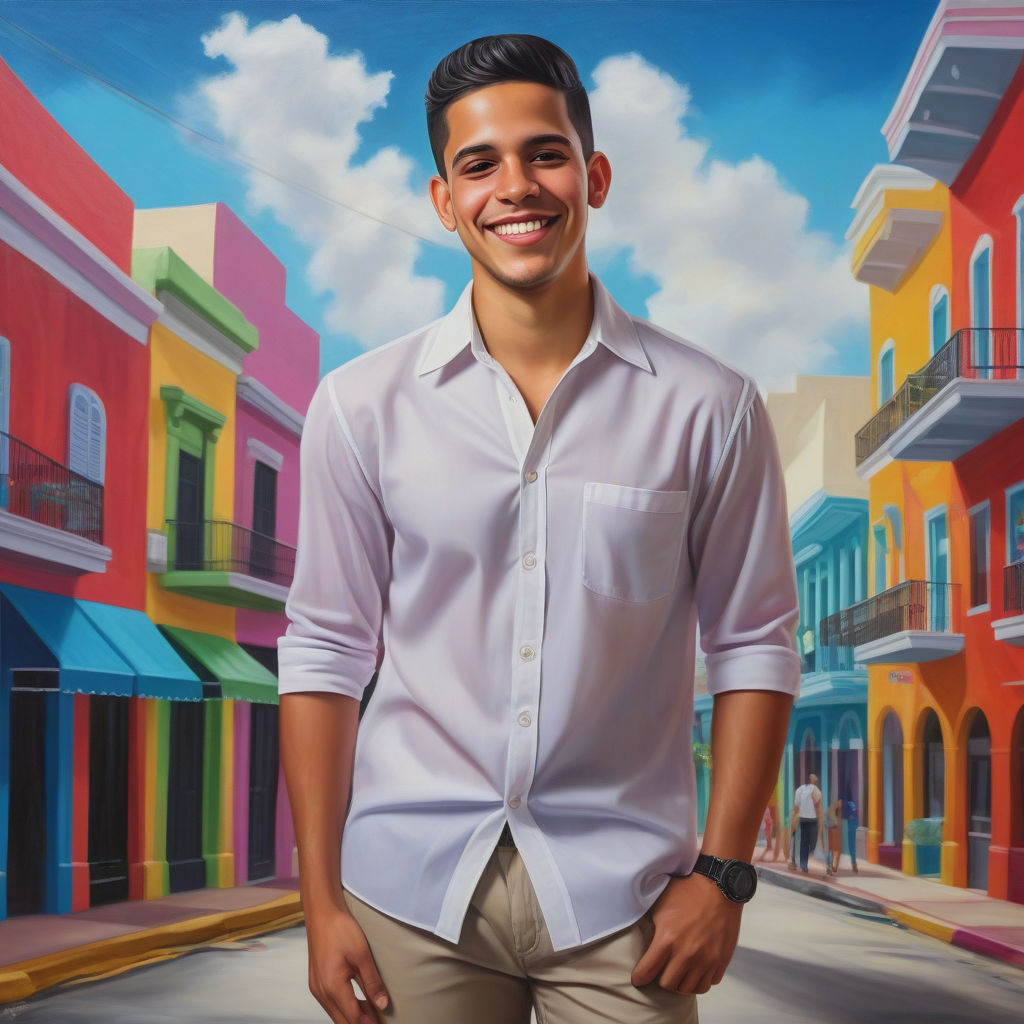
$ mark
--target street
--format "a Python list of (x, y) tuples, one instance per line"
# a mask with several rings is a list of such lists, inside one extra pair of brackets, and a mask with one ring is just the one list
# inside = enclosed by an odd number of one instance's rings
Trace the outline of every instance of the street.
[[(863, 1022), (927, 1022), (931, 1024), (1000, 1024), (1020, 1021), (1024, 996), (1024, 972), (994, 960), (989, 960), (899, 927), (886, 920), (765, 884), (745, 912), (741, 943), (726, 980), (701, 1000), (701, 1024), (795, 1024), (859, 1024)], [(320, 1024), (327, 1020), (305, 989), (305, 932), (295, 928), (231, 946), (212, 948), (106, 980), (72, 986), (27, 1002), (0, 1007), (0, 1019), (27, 1024), (177, 1024), (184, 1021), (221, 1024)]]

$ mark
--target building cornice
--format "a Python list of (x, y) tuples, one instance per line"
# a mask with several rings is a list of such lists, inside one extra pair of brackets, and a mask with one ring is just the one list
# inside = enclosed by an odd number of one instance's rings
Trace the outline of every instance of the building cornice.
[(38, 198), (4, 166), (0, 164), (0, 240), (37, 265), (116, 327), (140, 343), (147, 344), (150, 326), (160, 314), (160, 304), (97, 247)]
[(301, 436), (305, 417), (272, 392), (268, 387), (252, 377), (243, 374), (238, 377), (237, 386), (237, 399), (257, 410), (296, 436)]
[(865, 178), (851, 203), (855, 216), (845, 235), (845, 239), (857, 242), (886, 207), (886, 191), (928, 191), (938, 184), (937, 180), (913, 168), (891, 164), (880, 164), (874, 166)]

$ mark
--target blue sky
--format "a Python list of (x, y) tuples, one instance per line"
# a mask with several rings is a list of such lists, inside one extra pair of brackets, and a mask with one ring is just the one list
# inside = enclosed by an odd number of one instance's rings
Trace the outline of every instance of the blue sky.
[[(433, 168), (423, 126), (422, 89), (435, 62), (461, 41), (491, 32), (526, 31), (548, 36), (572, 53), (592, 96), (598, 145), (613, 159), (613, 196), (592, 222), (591, 262), (627, 309), (661, 322), (779, 388), (792, 372), (867, 373), (866, 291), (850, 279), (843, 235), (853, 216), (848, 204), (871, 166), (888, 158), (880, 131), (934, 11), (934, 0), (781, 0), (697, 2), (501, 2), (269, 2), (70, 0), (6, 0), (0, 4), (0, 56), (140, 208), (226, 201), (288, 266), (290, 305), (321, 332), (323, 369), (443, 311), (468, 279), (468, 262), (432, 224), (424, 187)], [(174, 120), (222, 141), (215, 146), (176, 124)]]

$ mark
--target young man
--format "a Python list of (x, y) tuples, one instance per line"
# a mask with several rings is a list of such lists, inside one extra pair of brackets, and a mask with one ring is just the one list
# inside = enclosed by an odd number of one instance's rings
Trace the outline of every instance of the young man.
[[(310, 405), (303, 442), (299, 553), (280, 656), (282, 754), (296, 824), (313, 993), (336, 1023), (392, 1019), (400, 1024), (526, 1024), (533, 1005), (544, 1024), (620, 1021), (642, 1024), (696, 1021), (695, 996), (720, 980), (736, 946), (742, 906), (757, 882), (749, 861), (777, 769), (800, 665), (792, 646), (797, 613), (782, 477), (769, 424), (754, 383), (696, 348), (624, 313), (588, 272), (584, 241), (589, 210), (603, 205), (612, 179), (608, 159), (594, 148), (587, 98), (571, 60), (550, 42), (528, 35), (473, 40), (438, 64), (427, 91), (428, 127), (438, 169), (429, 193), (442, 224), (458, 234), (472, 261), (472, 282), (448, 317), (329, 373)], [(699, 621), (714, 696), (712, 795), (699, 859), (691, 736), (695, 628)], [(357, 734), (358, 700), (379, 661), (377, 688)], [(369, 998), (356, 1004), (351, 979)]]

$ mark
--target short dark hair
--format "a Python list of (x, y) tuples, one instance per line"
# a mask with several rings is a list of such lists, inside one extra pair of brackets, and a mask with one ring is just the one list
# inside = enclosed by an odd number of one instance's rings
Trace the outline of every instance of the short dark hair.
[(483, 87), (516, 81), (538, 83), (555, 89), (565, 94), (569, 118), (580, 139), (585, 159), (589, 159), (594, 150), (593, 131), (588, 97), (573, 60), (558, 46), (544, 38), (526, 34), (503, 34), (482, 37), (465, 43), (440, 61), (430, 77), (425, 96), (428, 136), (439, 175), (446, 178), (444, 151), (449, 135), (446, 113), (449, 106), (464, 95)]

